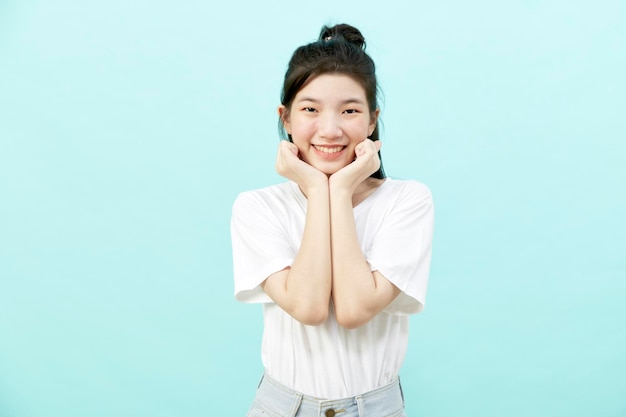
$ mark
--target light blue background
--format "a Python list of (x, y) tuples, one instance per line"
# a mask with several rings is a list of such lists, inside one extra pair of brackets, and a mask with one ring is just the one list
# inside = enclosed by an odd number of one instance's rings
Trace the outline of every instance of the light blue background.
[(410, 349), (402, 374), (410, 417), (490, 416), (618, 417), (626, 415), (626, 255), (626, 168), (626, 4), (622, 1), (357, 1), (279, 2), (17, 1), (0, 1), (0, 417), (140, 417), (243, 416), (250, 404), (260, 373), (261, 307), (240, 305), (233, 298), (229, 229), (230, 206), (238, 192), (282, 181), (272, 169), (278, 139), (276, 113), (282, 76), (294, 48), (315, 39), (322, 24), (348, 22), (362, 29), (377, 65), (383, 91), (383, 159), (389, 176), (419, 179), (431, 187), (436, 203), (436, 235), (426, 312), (412, 318)]

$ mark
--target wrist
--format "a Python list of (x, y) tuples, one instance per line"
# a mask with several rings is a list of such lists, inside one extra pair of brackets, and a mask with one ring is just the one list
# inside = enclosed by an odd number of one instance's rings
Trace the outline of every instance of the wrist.
[(301, 190), (305, 195), (307, 199), (324, 197), (328, 197), (329, 191), (329, 182), (326, 176), (319, 178), (314, 181), (303, 184), (298, 184)]
[(336, 201), (339, 199), (347, 199), (351, 200), (353, 194), (356, 187), (350, 185), (331, 176), (329, 180), (329, 192), (331, 196), (332, 200)]
[(332, 174), (329, 179), (329, 187), (330, 191), (336, 194), (345, 194), (352, 195), (354, 191), (357, 187), (360, 182), (355, 181), (354, 179), (346, 178), (341, 175)]

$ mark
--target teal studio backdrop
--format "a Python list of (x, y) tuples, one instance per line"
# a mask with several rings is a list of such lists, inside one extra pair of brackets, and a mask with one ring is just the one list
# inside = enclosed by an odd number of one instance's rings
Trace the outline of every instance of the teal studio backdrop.
[(260, 353), (262, 327), (261, 308), (234, 302), (229, 227), (231, 204), (239, 192), (283, 181), (272, 169), (278, 140), (276, 108), (286, 63), (295, 47), (315, 39), (322, 24), (348, 22), (362, 29), (376, 63), (383, 91), (383, 158), (390, 177), (417, 179), (431, 186), (436, 206), (436, 231), (427, 309), (413, 318), (409, 350), (402, 374), (409, 417), (477, 416), (626, 417), (626, 263), (625, 248), (626, 228), (626, 4), (622, 1), (362, 1), (276, 2), (16, 1), (0, 1), (0, 417), (141, 417), (244, 416), (262, 372)]

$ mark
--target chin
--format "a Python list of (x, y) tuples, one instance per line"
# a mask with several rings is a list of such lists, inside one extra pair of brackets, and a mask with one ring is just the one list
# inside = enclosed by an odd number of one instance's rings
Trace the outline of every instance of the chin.
[(318, 170), (329, 176), (335, 173), (346, 166), (347, 165), (342, 165), (340, 166), (335, 166), (331, 167), (327, 166), (320, 166), (316, 167)]

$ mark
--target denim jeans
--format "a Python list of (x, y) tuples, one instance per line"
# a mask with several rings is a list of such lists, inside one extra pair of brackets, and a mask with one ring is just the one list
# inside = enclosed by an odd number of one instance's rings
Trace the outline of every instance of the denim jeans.
[(336, 400), (325, 400), (301, 394), (282, 385), (269, 377), (264, 375), (259, 385), (254, 402), (246, 417), (406, 417), (404, 410), (404, 401), (399, 379), (395, 380), (389, 384), (372, 391), (355, 396)]

